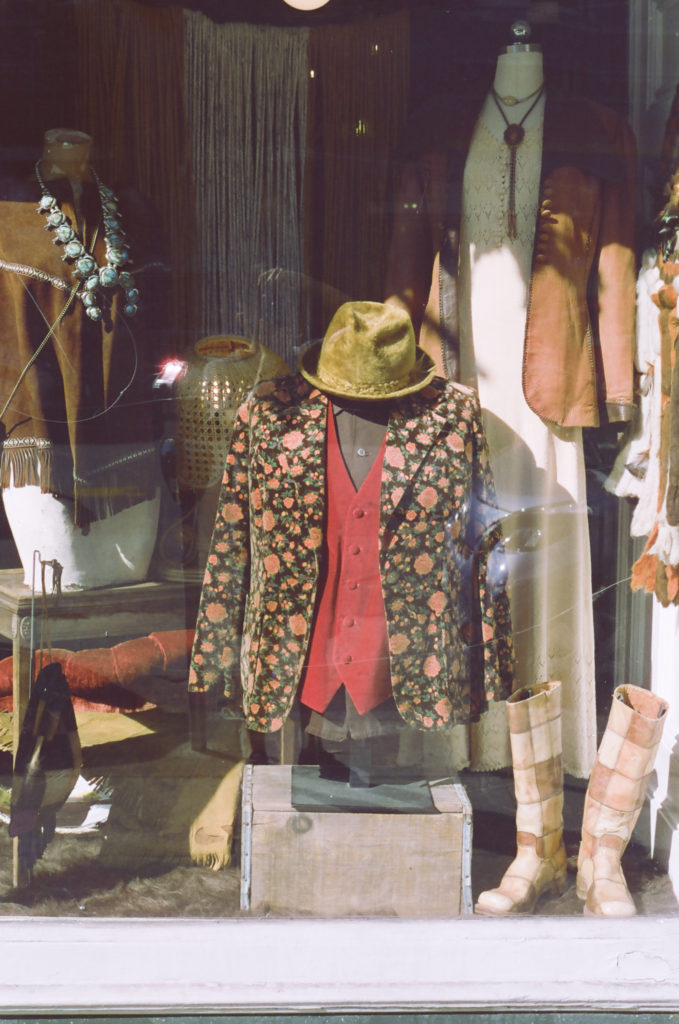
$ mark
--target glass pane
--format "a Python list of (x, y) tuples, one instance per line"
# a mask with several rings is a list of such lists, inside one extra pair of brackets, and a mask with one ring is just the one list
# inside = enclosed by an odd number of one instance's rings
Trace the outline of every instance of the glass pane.
[(671, 53), (679, 5), (634, 0), (615, 6), (596, 0), (528, 4), (337, 0), (168, 5), (133, 0), (0, 4), (0, 84), (9, 100), (0, 145), (0, 418), (2, 422), (0, 580), (1, 915), (233, 917), (398, 917), (675, 915), (674, 681), (678, 675), (679, 377), (676, 369), (678, 110)]

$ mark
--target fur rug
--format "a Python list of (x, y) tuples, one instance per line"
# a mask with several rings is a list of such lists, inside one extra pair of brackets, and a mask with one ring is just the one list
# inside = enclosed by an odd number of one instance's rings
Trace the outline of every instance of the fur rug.
[(0, 898), (0, 916), (208, 917), (238, 917), (240, 877), (238, 867), (225, 868), (217, 872), (206, 868), (149, 862), (122, 870), (110, 863), (104, 851), (106, 840), (104, 836), (57, 836), (49, 845), (44, 856), (36, 865), (31, 883), (23, 889), (11, 890), (11, 853), (10, 842), (4, 831), (0, 845), (0, 890), (6, 894)]
[[(57, 817), (57, 833), (34, 868), (30, 883), (17, 890), (12, 889), (12, 844), (5, 826), (0, 825), (0, 915), (87, 916), (238, 916), (240, 878), (236, 837), (233, 864), (217, 870), (216, 858), (202, 857), (205, 866), (197, 866), (192, 831), (214, 802), (215, 794), (222, 796), (212, 831), (226, 849), (220, 863), (227, 862), (238, 820), (240, 763), (243, 754), (239, 729), (213, 715), (209, 724), (207, 754), (190, 749), (186, 715), (155, 710), (134, 716), (102, 714), (78, 715), (83, 749), (82, 777), (88, 782), (101, 822), (79, 834), (89, 806), (84, 797), (71, 800)], [(6, 811), (11, 784), (9, 752), (0, 751), (1, 783)]]

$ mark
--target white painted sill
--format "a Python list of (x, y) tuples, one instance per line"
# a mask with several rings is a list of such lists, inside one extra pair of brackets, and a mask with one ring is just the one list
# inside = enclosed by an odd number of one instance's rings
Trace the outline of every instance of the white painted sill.
[(418, 920), (299, 921), (4, 918), (0, 923), (1, 1008), (4, 1013), (175, 1013), (228, 1012), (239, 1013), (428, 1011), (513, 1009), (679, 1011), (679, 918), (646, 917), (622, 921), (571, 918)]

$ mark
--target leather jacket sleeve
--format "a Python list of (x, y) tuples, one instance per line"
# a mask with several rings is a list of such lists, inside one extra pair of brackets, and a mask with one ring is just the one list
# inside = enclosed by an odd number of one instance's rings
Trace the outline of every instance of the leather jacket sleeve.
[(603, 191), (603, 204), (599, 239), (598, 280), (600, 367), (600, 397), (609, 422), (631, 420), (634, 412), (633, 375), (635, 332), (636, 266), (635, 261), (636, 145), (632, 131), (624, 120), (618, 119), (611, 142), (625, 171), (621, 182), (606, 182)]

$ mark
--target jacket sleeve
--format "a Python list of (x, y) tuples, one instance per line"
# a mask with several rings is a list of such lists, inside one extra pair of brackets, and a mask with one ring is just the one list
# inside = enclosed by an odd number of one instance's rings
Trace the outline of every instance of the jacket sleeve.
[(200, 599), (189, 677), (189, 692), (205, 692), (222, 685), (227, 699), (236, 700), (241, 694), (240, 653), (246, 599), (249, 588), (250, 568), (250, 535), (248, 471), (249, 431), (249, 407), (247, 403), (238, 410), (225, 468), (214, 529)]
[(635, 344), (635, 308), (636, 284), (635, 227), (636, 189), (636, 144), (632, 130), (623, 118), (616, 118), (608, 131), (610, 143), (621, 168), (619, 180), (604, 182), (602, 196), (603, 204), (599, 235), (598, 256), (598, 317), (600, 374), (603, 393), (600, 397), (605, 405), (608, 421), (629, 421), (635, 412), (633, 371)]
[(474, 553), (475, 574), (473, 583), (474, 613), (472, 641), (473, 646), (472, 671), (474, 678), (482, 677), (485, 702), (505, 699), (513, 690), (514, 666), (510, 608), (507, 587), (507, 574), (500, 518), (478, 400), (474, 398), (475, 409), (471, 425), (471, 434), (473, 473), (473, 490), (468, 539), (469, 546)]

